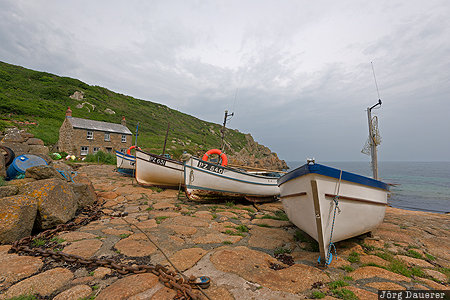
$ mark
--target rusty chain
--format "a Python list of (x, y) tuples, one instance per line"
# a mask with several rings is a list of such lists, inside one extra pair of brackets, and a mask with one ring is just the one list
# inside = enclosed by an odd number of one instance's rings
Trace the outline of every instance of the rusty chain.
[(85, 225), (99, 218), (102, 214), (100, 205), (88, 207), (84, 212), (91, 211), (91, 215), (78, 217), (74, 220), (66, 224), (60, 224), (55, 228), (46, 230), (34, 236), (27, 236), (13, 243), (10, 252), (21, 253), (32, 256), (50, 257), (55, 260), (63, 261), (69, 263), (78, 263), (87, 267), (105, 267), (115, 270), (122, 275), (132, 274), (151, 273), (157, 276), (162, 284), (167, 287), (176, 291), (177, 294), (175, 298), (180, 300), (189, 299), (197, 300), (201, 299), (197, 292), (193, 289), (207, 287), (209, 283), (203, 286), (196, 283), (196, 277), (192, 276), (188, 278), (181, 274), (173, 271), (160, 264), (152, 265), (136, 265), (132, 266), (125, 264), (117, 263), (112, 259), (90, 258), (86, 258), (73, 254), (64, 253), (55, 249), (44, 249), (32, 246), (33, 240), (40, 239), (50, 240), (57, 232), (73, 230)]

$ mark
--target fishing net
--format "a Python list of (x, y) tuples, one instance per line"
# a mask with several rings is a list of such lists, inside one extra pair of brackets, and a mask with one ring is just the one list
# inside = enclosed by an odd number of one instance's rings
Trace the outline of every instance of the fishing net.
[[(381, 144), (381, 136), (378, 127), (378, 120), (377, 116), (374, 116), (371, 121), (372, 123), (372, 129), (373, 143), (377, 146)], [(371, 140), (370, 136), (369, 136), (362, 150), (361, 151), (362, 153), (367, 155), (371, 155)]]

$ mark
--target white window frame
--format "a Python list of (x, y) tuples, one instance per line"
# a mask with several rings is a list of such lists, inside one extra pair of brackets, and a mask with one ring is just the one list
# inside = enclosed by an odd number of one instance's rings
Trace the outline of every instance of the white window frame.
[(105, 133), (104, 141), (105, 140), (106, 141), (110, 141), (110, 133)]
[(111, 147), (107, 147), (105, 148), (107, 153), (112, 153), (113, 152), (113, 148)]
[(126, 143), (126, 135), (123, 134), (122, 137), (121, 141), (122, 143)]
[(127, 149), (128, 148), (122, 148), (121, 147), (120, 152), (125, 153), (126, 153)]
[(87, 139), (89, 140), (93, 140), (93, 131), (87, 131)]
[(81, 156), (86, 155), (88, 155), (89, 151), (89, 147), (87, 146), (81, 146), (80, 153)]
[(99, 150), (100, 152), (100, 147), (93, 147), (93, 152), (94, 154), (98, 152)]

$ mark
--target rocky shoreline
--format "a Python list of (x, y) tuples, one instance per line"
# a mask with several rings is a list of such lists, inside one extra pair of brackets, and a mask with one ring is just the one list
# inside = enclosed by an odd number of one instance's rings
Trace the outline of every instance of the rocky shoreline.
[[(111, 258), (118, 262), (130, 264), (168, 264), (163, 255), (132, 223), (149, 235), (165, 252), (176, 266), (187, 275), (211, 277), (211, 286), (204, 291), (210, 299), (308, 299), (312, 298), (377, 299), (377, 289), (450, 289), (450, 215), (388, 208), (383, 224), (373, 232), (372, 237), (364, 236), (337, 243), (338, 258), (325, 270), (317, 268), (316, 244), (287, 220), (280, 202), (253, 206), (249, 203), (212, 203), (202, 204), (189, 202), (176, 191), (139, 187), (133, 179), (114, 172), (114, 166), (96, 165), (84, 165), (77, 170), (79, 175), (89, 178), (100, 201), (104, 201), (102, 217), (74, 231), (62, 232), (48, 245), (65, 253), (74, 254), (87, 258), (92, 257)], [(8, 253), (12, 245), (0, 245), (0, 299), (9, 299), (23, 295), (36, 295), (35, 299), (172, 299), (177, 293), (166, 287), (151, 273), (123, 275), (105, 267), (88, 267), (56, 261), (49, 257), (36, 257)]]

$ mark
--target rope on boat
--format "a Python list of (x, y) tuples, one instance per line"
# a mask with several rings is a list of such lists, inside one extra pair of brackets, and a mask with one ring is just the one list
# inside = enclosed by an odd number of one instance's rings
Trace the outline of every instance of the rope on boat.
[(342, 170), (340, 170), (339, 182), (338, 182), (336, 195), (333, 199), (334, 205), (334, 211), (332, 224), (328, 249), (328, 251), (325, 264), (328, 265), (331, 263), (333, 257), (332, 253), (332, 249), (334, 249), (335, 256), (337, 259), (337, 252), (334, 243), (332, 243), (332, 238), (334, 229), (336, 213), (337, 210), (339, 214), (341, 213), (341, 209), (339, 207), (339, 193), (342, 175)]

